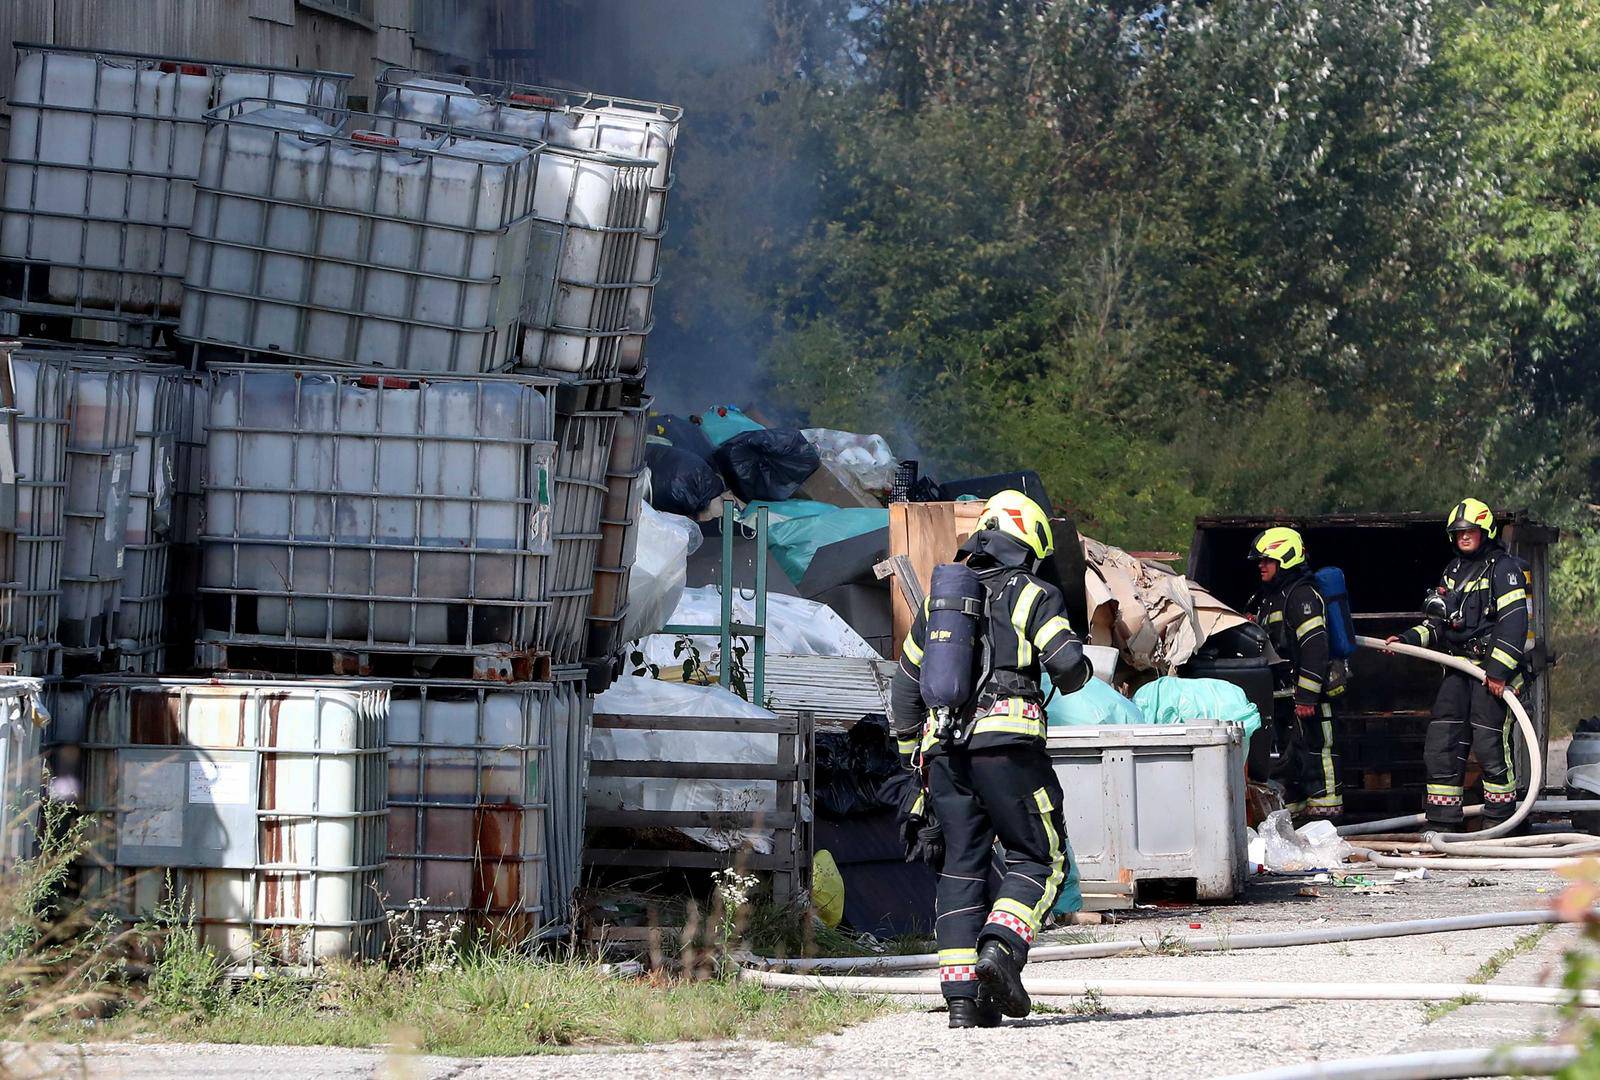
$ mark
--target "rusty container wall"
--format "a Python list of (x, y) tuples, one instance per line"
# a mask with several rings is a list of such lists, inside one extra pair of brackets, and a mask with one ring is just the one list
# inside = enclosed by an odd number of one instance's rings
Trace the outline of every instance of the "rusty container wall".
[[(1246, 557), (1250, 541), (1260, 530), (1283, 523), (1303, 533), (1311, 566), (1339, 566), (1345, 573), (1358, 635), (1382, 638), (1418, 624), (1424, 591), (1436, 585), (1451, 553), (1440, 513), (1353, 514), (1297, 517), (1239, 516), (1199, 518), (1190, 549), (1188, 575), (1229, 604), (1243, 611), (1258, 584), (1253, 565)], [(1335, 731), (1347, 820), (1372, 820), (1422, 810), (1426, 784), (1422, 755), (1424, 737), (1442, 669), (1434, 665), (1363, 649), (1351, 659), (1353, 681), (1337, 712)], [(1504, 543), (1533, 567), (1534, 628), (1540, 640), (1548, 640), (1548, 548), (1558, 537), (1557, 530), (1533, 521), (1526, 512), (1496, 510)], [(1548, 740), (1550, 712), (1548, 676), (1537, 678), (1522, 697), (1543, 744)], [(1526, 782), (1528, 757), (1519, 735), (1517, 776)]]
[(608, 490), (607, 474), (612, 442), (621, 414), (615, 410), (565, 409), (566, 388), (557, 390), (556, 441), (553, 511), (553, 549), (548, 578), (550, 609), (545, 625), (544, 646), (557, 664), (570, 664), (582, 659), (586, 649), (588, 619), (596, 583), (596, 568), (602, 537), (603, 510)]
[(384, 918), (379, 892), (386, 849), (386, 730), (390, 686), (387, 682), (344, 680), (200, 680), (98, 675), (87, 679), (85, 812), (93, 820), (83, 888), (92, 904), (128, 922), (144, 918), (169, 901), (191, 910), (202, 938), (236, 974), (266, 965), (305, 970), (332, 959), (374, 957), (381, 946)]
[(655, 399), (633, 389), (626, 394), (612, 444), (606, 480), (607, 489), (600, 522), (601, 534), (589, 623), (587, 659), (607, 659), (622, 651), (622, 626), (626, 611), (631, 567), (637, 554), (639, 505), (643, 495), (649, 412)]
[(385, 907), (460, 914), (501, 938), (521, 942), (544, 926), (545, 856), (549, 737), (546, 727), (556, 690), (550, 683), (495, 685), (480, 682), (398, 680), (394, 685), (389, 716), (388, 860), (384, 877)]
[(546, 723), (549, 745), (547, 774), (546, 851), (547, 880), (545, 910), (546, 924), (559, 925), (571, 921), (573, 898), (580, 879), (585, 831), (585, 795), (591, 757), (593, 699), (588, 696), (584, 668), (558, 668), (554, 674), (555, 689)]

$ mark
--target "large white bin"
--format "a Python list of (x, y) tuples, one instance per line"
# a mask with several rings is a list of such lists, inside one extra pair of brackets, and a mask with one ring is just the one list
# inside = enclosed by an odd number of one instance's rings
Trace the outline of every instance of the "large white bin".
[(392, 118), (335, 110), (312, 110), (246, 100), (210, 112), (192, 232), (179, 335), (194, 342), (306, 361), (424, 371), (483, 373), (508, 369), (515, 362), (517, 324), (523, 303), (539, 156), (538, 145), (482, 132), (471, 138), (417, 128), (398, 132)]
[(15, 82), (9, 103), (12, 115), (0, 233), (0, 257), (24, 263), (27, 271), (18, 298), (32, 309), (162, 319), (175, 317), (179, 308), (206, 111), (239, 98), (267, 98), (331, 106), (342, 105), (349, 75), (321, 72), (299, 72), (241, 64), (44, 45), (19, 44)]
[(1193, 879), (1198, 900), (1228, 900), (1243, 890), (1246, 868), (1243, 729), (1223, 721), (1200, 724), (1052, 727), (1046, 744), (1064, 793), (1064, 809), (1068, 835), (1084, 879), (1123, 882), (1159, 879)]
[(501, 84), (441, 79), (393, 68), (380, 78), (380, 110), (424, 131), (426, 125), (443, 124), (462, 132), (489, 131), (541, 146), (529, 288), (522, 310), (521, 367), (567, 378), (614, 378), (622, 371), (639, 371), (649, 322), (655, 260), (652, 252), (649, 283), (641, 286), (636, 279), (640, 249), (650, 231), (647, 222), (653, 161), (637, 152), (621, 154), (608, 147), (582, 144), (563, 128), (564, 143), (551, 139), (550, 105), (523, 95), (506, 95)]
[(206, 638), (238, 644), (467, 656), (519, 653), (532, 648), (545, 599), (545, 561), (551, 549), (550, 418), (542, 382), (516, 376), (366, 376), (347, 370), (217, 365), (211, 369), (206, 459), (206, 506), (201, 589)]
[(234, 970), (281, 964), (303, 969), (334, 958), (373, 958), (381, 944), (384, 917), (378, 892), (385, 854), (387, 682), (318, 680), (288, 681), (156, 679), (136, 675), (86, 678), (88, 762), (84, 808), (94, 821), (84, 889), (89, 900), (128, 921), (149, 917), (166, 901), (191, 911), (202, 938)]

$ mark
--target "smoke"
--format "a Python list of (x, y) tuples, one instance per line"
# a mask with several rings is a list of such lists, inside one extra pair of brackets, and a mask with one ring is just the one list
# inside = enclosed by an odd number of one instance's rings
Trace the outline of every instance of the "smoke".
[(539, 4), (528, 41), (500, 43), (501, 55), (516, 56), (519, 80), (682, 105), (686, 114), (680, 129), (655, 308), (655, 328), (648, 342), (649, 386), (661, 409), (697, 412), (713, 404), (755, 405), (774, 418), (792, 411), (765, 392), (762, 359), (777, 324), (773, 298), (775, 269), (813, 215), (815, 176), (798, 147), (773, 144), (790, 138), (783, 111), (794, 107), (783, 88), (794, 73), (774, 12), (795, 0), (586, 0), (581, 4), (548, 0)]

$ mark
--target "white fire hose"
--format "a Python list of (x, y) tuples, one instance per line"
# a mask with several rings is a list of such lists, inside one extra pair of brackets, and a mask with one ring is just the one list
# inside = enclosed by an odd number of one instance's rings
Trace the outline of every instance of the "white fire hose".
[[(1509, 818), (1490, 828), (1466, 834), (1429, 831), (1420, 835), (1416, 847), (1432, 851), (1434, 855), (1394, 855), (1353, 843), (1356, 850), (1367, 861), (1380, 867), (1395, 868), (1427, 867), (1443, 870), (1474, 871), (1558, 869), (1575, 863), (1582, 856), (1600, 853), (1600, 838), (1579, 834), (1550, 834), (1525, 837), (1508, 837), (1533, 811), (1542, 791), (1545, 765), (1537, 732), (1518, 696), (1508, 687), (1502, 697), (1517, 723), (1529, 752), (1530, 774), (1527, 789)], [(1479, 681), (1487, 679), (1483, 669), (1470, 661), (1435, 650), (1358, 635), (1359, 646), (1428, 660), (1465, 673)], [(1426, 823), (1425, 813), (1341, 827), (1338, 834), (1352, 839), (1369, 834), (1386, 834), (1409, 829)], [(1465, 813), (1475, 816), (1482, 813), (1482, 807), (1470, 807)]]

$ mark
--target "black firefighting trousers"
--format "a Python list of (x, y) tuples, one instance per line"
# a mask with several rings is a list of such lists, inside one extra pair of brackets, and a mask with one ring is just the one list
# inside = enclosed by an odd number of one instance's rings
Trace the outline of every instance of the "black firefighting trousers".
[[(1036, 933), (1054, 905), (1068, 869), (1061, 788), (1043, 746), (1015, 745), (979, 750), (951, 749), (931, 758), (927, 767), (930, 800), (944, 834), (945, 856), (937, 887), (936, 932), (943, 995), (948, 999), (978, 996), (975, 968), (981, 938), (999, 937), (1023, 963)], [(989, 874), (996, 838), (1005, 849), (1005, 870), (995, 900), (989, 900)]]

